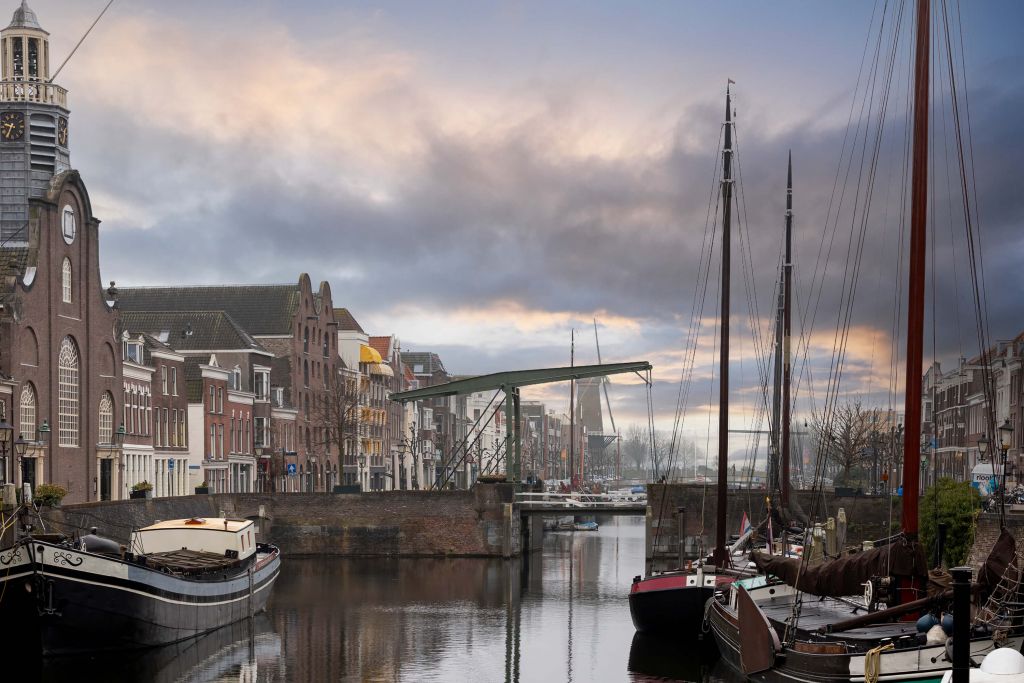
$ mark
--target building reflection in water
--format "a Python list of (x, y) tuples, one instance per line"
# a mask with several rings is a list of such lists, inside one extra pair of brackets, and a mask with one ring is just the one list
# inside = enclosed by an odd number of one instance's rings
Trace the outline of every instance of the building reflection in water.
[(242, 621), (202, 636), (159, 648), (127, 652), (103, 653), (85, 656), (49, 658), (32, 663), (40, 670), (44, 681), (108, 681), (168, 683), (179, 681), (220, 681), (224, 683), (251, 683), (277, 679), (283, 652), (281, 639), (264, 613), (250, 620)]
[[(643, 519), (607, 518), (596, 532), (552, 533), (545, 536), (543, 552), (518, 560), (470, 559), (285, 559), (265, 615), (204, 637), (167, 648), (103, 660), (92, 658), (61, 667), (47, 663), (43, 680), (280, 682), (284, 681), (636, 681), (677, 679), (714, 681), (738, 679), (709, 674), (702, 669), (678, 670), (663, 649), (646, 650), (635, 642), (626, 599), (632, 576), (643, 571)], [(699, 645), (676, 643), (680, 659)]]

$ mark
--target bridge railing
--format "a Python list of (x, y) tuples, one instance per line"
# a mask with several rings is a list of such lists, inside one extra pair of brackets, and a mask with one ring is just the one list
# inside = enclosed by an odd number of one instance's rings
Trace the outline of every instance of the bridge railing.
[(578, 510), (593, 509), (604, 509), (620, 507), (625, 508), (641, 508), (646, 506), (647, 500), (645, 494), (604, 493), (606, 494), (578, 493), (516, 493), (515, 498), (515, 503), (525, 509)]

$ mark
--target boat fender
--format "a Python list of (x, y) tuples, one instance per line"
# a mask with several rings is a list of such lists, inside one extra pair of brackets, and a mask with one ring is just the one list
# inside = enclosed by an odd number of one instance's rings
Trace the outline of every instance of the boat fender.
[(953, 629), (953, 618), (951, 614), (947, 613), (943, 613), (941, 618), (941, 622), (942, 627), (948, 635), (952, 635)]
[(1019, 676), (1024, 675), (1024, 655), (1014, 649), (1008, 647), (1004, 648), (998, 648), (986, 655), (980, 666), (981, 671), (990, 674), (1003, 676), (1016, 675), (1012, 680), (1020, 680)]
[(936, 624), (928, 630), (926, 644), (929, 645), (938, 645), (946, 643), (947, 636), (941, 625)]
[(932, 613), (928, 613), (918, 619), (916, 623), (917, 631), (920, 633), (928, 633), (939, 621)]

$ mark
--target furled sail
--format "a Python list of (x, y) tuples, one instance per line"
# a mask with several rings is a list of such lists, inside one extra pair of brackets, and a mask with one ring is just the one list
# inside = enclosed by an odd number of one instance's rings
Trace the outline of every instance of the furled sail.
[(843, 556), (817, 565), (801, 567), (801, 559), (780, 557), (758, 552), (752, 553), (752, 559), (761, 572), (775, 576), (794, 588), (816, 596), (837, 597), (863, 594), (863, 584), (875, 576), (889, 576), (920, 579), (920, 585), (924, 585), (928, 577), (928, 569), (923, 548), (920, 544), (901, 537), (891, 544), (852, 555)]

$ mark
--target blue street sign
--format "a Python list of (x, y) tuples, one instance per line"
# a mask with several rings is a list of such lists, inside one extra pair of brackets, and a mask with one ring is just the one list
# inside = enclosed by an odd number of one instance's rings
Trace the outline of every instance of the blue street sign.
[(168, 470), (174, 470), (174, 460), (168, 460)]
[(287, 465), (287, 472), (289, 476), (293, 476), (296, 475), (297, 471), (297, 466), (293, 463), (291, 463)]

